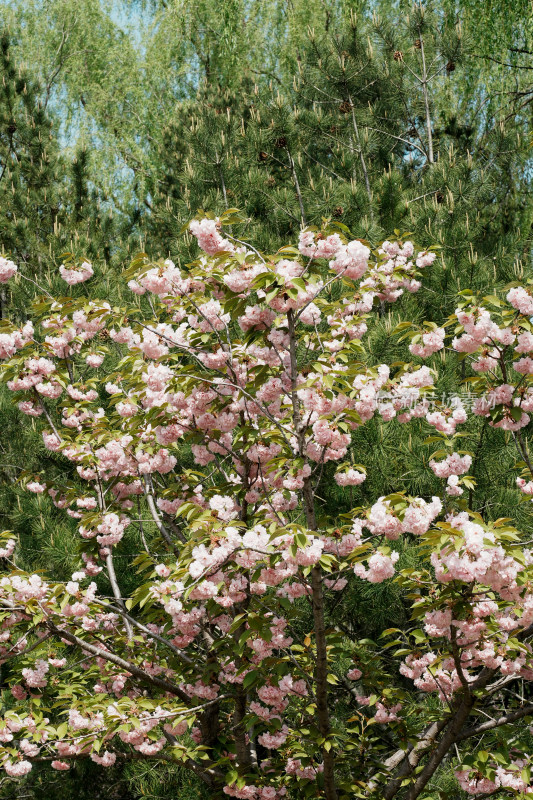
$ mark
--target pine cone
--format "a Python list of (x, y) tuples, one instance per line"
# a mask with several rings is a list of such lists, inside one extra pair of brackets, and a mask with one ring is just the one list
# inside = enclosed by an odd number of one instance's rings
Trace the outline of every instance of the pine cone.
[(422, 44), (420, 38), (417, 38), (414, 42), (414, 47), (417, 49), (421, 49)]
[(442, 203), (444, 200), (444, 195), (442, 192), (438, 191), (435, 196), (436, 198), (437, 203)]
[(446, 64), (446, 67), (445, 67), (448, 74), (449, 74), (454, 71), (456, 67), (455, 63), (451, 60)]
[(340, 217), (344, 214), (344, 210), (342, 206), (338, 206), (333, 209), (332, 215), (335, 217)]
[(287, 145), (287, 141), (286, 137), (282, 136), (276, 140), (275, 145), (278, 148), (282, 149), (286, 147)]
[(348, 101), (344, 101), (340, 104), (339, 109), (340, 113), (345, 114), (350, 113), (352, 107), (350, 102)]
[(262, 151), (260, 151), (258, 155), (259, 160), (261, 161), (265, 161), (268, 159), (268, 155), (266, 152)]
[(399, 62), (403, 62), (403, 55), (402, 51), (396, 50), (394, 53), (393, 57), (395, 61)]

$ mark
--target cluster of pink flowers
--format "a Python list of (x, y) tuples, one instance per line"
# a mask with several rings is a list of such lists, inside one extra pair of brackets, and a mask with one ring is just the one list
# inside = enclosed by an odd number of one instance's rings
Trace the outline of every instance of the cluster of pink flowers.
[(214, 255), (222, 251), (233, 252), (235, 248), (231, 243), (220, 234), (220, 225), (218, 220), (207, 219), (205, 218), (201, 220), (194, 220), (190, 223), (189, 228), (190, 232), (197, 238), (199, 247), (209, 255)]
[(449, 436), (455, 434), (458, 425), (467, 422), (467, 413), (461, 400), (458, 397), (453, 404), (449, 406), (441, 404), (440, 409), (426, 414), (426, 419), (429, 424), (433, 426), (436, 430)]
[(409, 345), (409, 349), (412, 354), (424, 358), (426, 358), (443, 349), (444, 345), (444, 340), (446, 332), (443, 328), (437, 328), (421, 335), (421, 342), (413, 342)]
[(421, 251), (415, 256), (413, 243), (409, 241), (402, 243), (385, 241), (379, 249), (378, 253), (382, 260), (369, 270), (369, 274), (360, 285), (363, 291), (372, 291), (383, 302), (395, 302), (407, 289), (410, 293), (417, 292), (422, 284), (416, 278), (418, 271), (432, 264), (436, 256), (434, 252)]
[(85, 261), (77, 268), (68, 268), (63, 265), (60, 265), (59, 270), (61, 277), (70, 285), (74, 285), (85, 281), (92, 277), (94, 273), (92, 266), (89, 262)]
[(371, 583), (381, 583), (394, 575), (395, 570), (394, 565), (399, 558), (399, 554), (395, 551), (389, 556), (380, 552), (376, 552), (368, 558), (368, 568), (365, 569), (362, 563), (356, 563), (353, 569), (355, 574), (359, 577)]
[(446, 492), (451, 496), (458, 496), (462, 494), (463, 490), (459, 484), (459, 476), (463, 475), (467, 473), (472, 463), (472, 457), (468, 454), (461, 456), (459, 453), (453, 452), (444, 459), (438, 462), (430, 460), (429, 465), (437, 477), (447, 479), (447, 483)]
[(44, 688), (47, 684), (46, 675), (49, 669), (49, 663), (41, 659), (36, 661), (35, 669), (25, 668), (22, 671), (22, 675), (28, 687), (33, 688)]
[(401, 534), (408, 533), (419, 535), (426, 533), (433, 521), (442, 510), (442, 501), (437, 497), (433, 497), (430, 503), (421, 498), (403, 499), (396, 503), (382, 496), (371, 508), (368, 515), (368, 520), (363, 523), (374, 534), (384, 535), (390, 539), (397, 539)]
[(359, 485), (365, 481), (366, 477), (366, 473), (358, 471), (354, 469), (349, 469), (343, 472), (337, 472), (334, 477), (337, 484), (342, 487)]
[(382, 703), (378, 701), (376, 704), (376, 712), (374, 716), (375, 721), (382, 724), (386, 724), (398, 720), (398, 713), (402, 708), (402, 704), (398, 703), (390, 706), (386, 706)]
[(16, 540), (11, 538), (5, 543), (4, 547), (0, 547), (0, 558), (9, 558), (13, 553), (15, 549), (16, 544)]
[(471, 521), (465, 511), (451, 517), (451, 523), (462, 534), (464, 543), (461, 549), (456, 546), (445, 547), (439, 552), (434, 551), (430, 557), (437, 579), (442, 582), (457, 580), (468, 583), (474, 581), (501, 593), (503, 596), (512, 597), (518, 590), (516, 579), (521, 569), (519, 562), (507, 555), (502, 545), (497, 545), (494, 533), (486, 530), (478, 523)]
[(102, 547), (106, 547), (115, 545), (120, 542), (124, 534), (125, 529), (131, 523), (128, 517), (111, 512), (103, 515), (101, 521), (94, 527), (89, 529), (84, 526), (80, 526), (80, 533), (83, 538), (87, 539), (95, 537)]
[(282, 746), (285, 742), (289, 733), (289, 728), (285, 725), (283, 725), (280, 730), (275, 733), (267, 733), (261, 734), (258, 738), (259, 743), (269, 749), (277, 749)]
[(355, 681), (359, 680), (362, 676), (362, 671), (357, 668), (353, 668), (347, 672), (346, 676), (349, 680), (353, 680)]
[(521, 313), (527, 316), (533, 315), (533, 298), (530, 292), (526, 288), (519, 286), (520, 287), (515, 287), (510, 290), (507, 295), (507, 299), (510, 304)]
[[(489, 425), (505, 430), (518, 431), (529, 423), (530, 417), (525, 411), (533, 411), (533, 396), (524, 396), (521, 402), (519, 396), (515, 396), (515, 388), (512, 384), (503, 383), (491, 389), (483, 396), (478, 398), (473, 405), (473, 413), (479, 416), (490, 417), (491, 411), (495, 406), (502, 405), (503, 418), (499, 421), (490, 420)], [(519, 413), (515, 416), (515, 409)]]
[(19, 329), (14, 328), (7, 333), (0, 329), (0, 359), (6, 359), (12, 357), (16, 352), (22, 348), (32, 340), (34, 333), (34, 328), (32, 323), (28, 321)]
[(330, 269), (338, 274), (341, 274), (353, 280), (358, 280), (367, 271), (370, 253), (370, 249), (358, 240), (354, 240), (346, 245), (343, 245), (336, 251), (334, 259), (329, 262)]
[(304, 766), (302, 763), (301, 759), (293, 758), (288, 758), (285, 770), (288, 775), (293, 775), (300, 779), (316, 780), (317, 774), (323, 771), (323, 764)]
[(245, 784), (241, 789), (234, 784), (224, 786), (223, 790), (226, 795), (243, 800), (280, 800), (286, 796), (287, 792), (286, 787), (276, 788), (269, 786), (257, 786)]
[(0, 283), (5, 283), (14, 276), (17, 272), (17, 267), (14, 262), (8, 259), (3, 256), (0, 256)]
[(321, 258), (330, 259), (339, 251), (342, 246), (342, 241), (337, 233), (326, 236), (319, 234), (318, 235), (312, 230), (306, 229), (301, 231), (299, 239), (298, 250), (305, 256), (312, 259), (316, 259)]
[(533, 495), (533, 480), (526, 481), (523, 477), (519, 477), (516, 479), (516, 483), (521, 492), (528, 496)]
[(493, 770), (495, 775), (494, 779), (487, 778), (481, 773), (469, 768), (463, 768), (455, 771), (455, 775), (462, 790), (471, 795), (486, 795), (496, 793), (499, 789), (508, 790), (525, 795), (533, 794), (533, 786), (524, 780), (523, 771), (529, 767), (529, 761), (525, 759), (512, 761), (507, 768), (494, 763)]
[(453, 475), (462, 475), (469, 471), (472, 461), (472, 457), (468, 454), (461, 456), (459, 453), (453, 452), (444, 459), (438, 462), (430, 460), (429, 465), (436, 476), (440, 478), (448, 478)]
[(22, 777), (30, 772), (32, 768), (31, 762), (24, 760), (20, 760), (15, 762), (7, 761), (3, 762), (3, 767), (6, 773), (10, 777)]
[(51, 763), (51, 767), (56, 770), (59, 771), (66, 771), (70, 769), (70, 765), (66, 762), (58, 760), (53, 760)]
[(97, 368), (103, 364), (104, 358), (103, 354), (94, 353), (90, 353), (84, 358), (88, 366), (93, 368)]
[(41, 494), (46, 490), (46, 485), (42, 484), (37, 481), (31, 481), (26, 484), (26, 489), (31, 492), (35, 494)]
[[(530, 419), (529, 412), (533, 412), (533, 390), (527, 384), (518, 388), (509, 382), (510, 368), (520, 375), (527, 377), (533, 375), (533, 335), (528, 330), (531, 300), (528, 290), (522, 287), (515, 287), (508, 292), (507, 300), (517, 311), (528, 316), (527, 320), (516, 319), (516, 324), (509, 326), (506, 316), (504, 324), (499, 324), (493, 319), (490, 310), (471, 301), (465, 308), (457, 308), (455, 314), (457, 319), (464, 329), (464, 333), (453, 340), (452, 345), (456, 351), (472, 355), (471, 367), (478, 373), (485, 373), (484, 380), (477, 388), (479, 396), (473, 405), (473, 414), (488, 418), (490, 426), (515, 432), (526, 426)], [(509, 362), (509, 356), (513, 355), (511, 348), (522, 358)], [(500, 412), (496, 415), (492, 414), (495, 407)]]

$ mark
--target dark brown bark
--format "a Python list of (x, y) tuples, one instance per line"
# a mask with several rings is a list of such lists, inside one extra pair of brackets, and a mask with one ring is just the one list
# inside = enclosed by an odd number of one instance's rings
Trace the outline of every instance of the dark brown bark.
[[(321, 736), (328, 740), (331, 732), (328, 703), (328, 688), (327, 677), (328, 673), (327, 648), (325, 629), (322, 575), (320, 567), (316, 565), (312, 571), (312, 604), (316, 651), (315, 679), (318, 723)], [(290, 374), (293, 411), (293, 421), (299, 445), (300, 455), (304, 457), (305, 432), (302, 426), (301, 415), (296, 391), (298, 371), (294, 314), (291, 309), (288, 314), (289, 339), (291, 370)], [(334, 770), (335, 755), (333, 749), (328, 751), (322, 746), (324, 788), (325, 800), (337, 800)], [(314, 500), (314, 492), (311, 477), (304, 480), (303, 493), (303, 505), (307, 527), (311, 531), (316, 531), (317, 527)]]
[(251, 766), (252, 762), (249, 742), (246, 741), (248, 731), (245, 726), (243, 720), (247, 710), (247, 702), (246, 693), (241, 687), (237, 687), (235, 702), (235, 710), (233, 716), (233, 732), (235, 737), (236, 753), (236, 759), (239, 770), (246, 772)]
[(412, 774), (423, 756), (434, 744), (438, 736), (448, 723), (449, 719), (444, 719), (434, 723), (424, 732), (423, 737), (412, 748), (407, 751), (399, 751), (386, 761), (385, 765), (388, 769), (392, 769), (398, 766), (398, 770), (394, 777), (387, 783), (383, 790), (383, 796), (384, 800), (392, 800), (400, 788), (403, 780)]
[[(321, 736), (327, 740), (331, 733), (328, 703), (328, 685), (327, 681), (328, 669), (324, 613), (324, 606), (322, 586), (322, 575), (320, 567), (314, 566), (312, 573), (312, 602), (316, 651), (315, 679), (318, 723)], [(324, 767), (324, 787), (326, 800), (336, 800), (337, 794), (335, 785), (334, 764), (335, 755), (333, 749), (327, 751), (323, 747), (322, 752)]]
[(411, 786), (405, 796), (405, 800), (415, 800), (418, 798), (452, 746), (456, 741), (473, 707), (473, 701), (471, 697), (461, 694), (456, 703), (456, 711), (442, 737), (419, 776)]

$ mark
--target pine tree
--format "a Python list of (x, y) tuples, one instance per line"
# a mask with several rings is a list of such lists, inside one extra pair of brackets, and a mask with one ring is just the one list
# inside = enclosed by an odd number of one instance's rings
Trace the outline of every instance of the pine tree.
[[(59, 267), (64, 252), (74, 250), (75, 256), (110, 264), (123, 259), (128, 251), (128, 238), (132, 228), (132, 221), (126, 216), (118, 223), (109, 204), (106, 208), (90, 179), (91, 155), (84, 146), (78, 147), (72, 159), (62, 152), (57, 132), (60, 126), (44, 105), (42, 87), (14, 59), (9, 32), (4, 31), (0, 38), (0, 213), (0, 247), (19, 265), (19, 270), (26, 280), (36, 280), (42, 271)], [(15, 288), (13, 297), (7, 297), (5, 286), (2, 295), (3, 310), (23, 316), (27, 313), (27, 287), (23, 282)]]
[(9, 33), (4, 31), (0, 39), (0, 204), (2, 211), (0, 218), (0, 239), (3, 248), (19, 263), (25, 264), (31, 262), (32, 271), (41, 268), (48, 253), (48, 238), (61, 217), (59, 202), (61, 187), (57, 177), (58, 145), (53, 132), (53, 125), (42, 104), (37, 86), (28, 73), (17, 66), (13, 59)]

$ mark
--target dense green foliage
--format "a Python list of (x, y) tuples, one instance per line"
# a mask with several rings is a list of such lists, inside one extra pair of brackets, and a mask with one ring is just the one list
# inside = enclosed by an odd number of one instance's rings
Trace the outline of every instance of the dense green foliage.
[[(456, 293), (467, 286), (484, 292), (530, 273), (532, 206), (530, 192), (532, 20), (526, 0), (509, 3), (444, 0), (414, 10), (408, 3), (385, 0), (373, 3), (241, 0), (158, 0), (115, 4), (92, 0), (6, 0), (0, 4), (6, 24), (0, 44), (0, 248), (11, 255), (29, 280), (56, 269), (67, 251), (98, 264), (101, 283), (95, 291), (114, 300), (117, 272), (139, 248), (182, 262), (193, 244), (180, 234), (184, 223), (200, 208), (216, 213), (239, 206), (252, 220), (240, 233), (267, 251), (297, 236), (302, 223), (320, 225), (324, 218), (343, 222), (355, 236), (375, 242), (394, 229), (409, 231), (420, 246), (440, 245), (443, 257), (416, 296), (403, 298), (401, 316), (416, 322), (454, 312)], [(53, 458), (33, 433), (21, 428), (19, 412), (1, 393), (0, 511), (2, 526), (20, 535), (26, 566), (51, 565), (58, 575), (69, 575), (74, 560), (72, 531), (59, 515), (53, 539), (47, 537), (38, 498), (20, 494), (14, 483), (21, 467), (37, 472)], [(413, 446), (399, 425), (384, 429), (374, 421), (355, 440), (353, 458), (368, 465), (369, 478), (360, 496), (385, 494), (397, 488), (399, 475), (407, 491), (424, 497), (435, 490), (424, 466), (431, 450)], [(518, 526), (531, 523), (531, 515), (504, 478), (516, 459), (511, 443), (495, 456), (495, 435), (488, 427), (474, 455), (473, 470), (488, 518), (497, 519), (514, 508)], [(360, 594), (346, 595), (330, 613), (354, 636), (375, 635), (384, 624), (402, 624), (404, 608), (398, 587), (365, 585)], [(125, 800), (141, 797), (200, 797), (200, 788), (181, 773), (162, 775), (133, 764), (124, 771), (105, 772), (101, 796)], [(79, 798), (103, 772), (92, 765), (65, 777), (43, 771), (26, 782), (25, 796), (37, 799), (56, 795)], [(405, 357), (406, 349), (392, 334), (399, 314), (384, 312), (368, 346), (376, 358)], [(24, 316), (27, 299), (23, 284), (16, 295), (1, 294), (2, 314)], [(323, 480), (324, 513), (341, 502), (340, 492), (326, 471)], [(462, 391), (444, 375), (438, 388), (443, 392)], [(0, 797), (15, 798), (20, 784), (0, 788)], [(58, 471), (66, 467), (58, 456), (51, 468)], [(364, 613), (370, 601), (375, 611), (370, 621)]]

